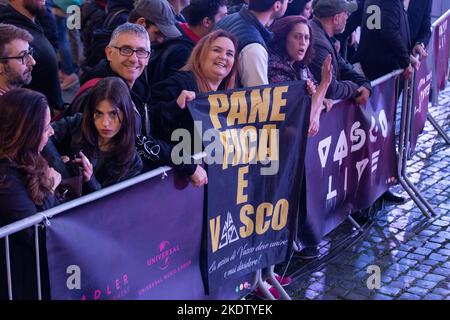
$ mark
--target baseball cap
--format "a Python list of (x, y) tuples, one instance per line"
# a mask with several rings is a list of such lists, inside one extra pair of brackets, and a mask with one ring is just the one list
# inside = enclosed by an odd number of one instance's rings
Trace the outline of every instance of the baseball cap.
[(155, 24), (163, 34), (167, 37), (175, 38), (181, 36), (181, 33), (175, 25), (176, 21), (175, 17), (167, 1), (163, 0), (141, 0), (137, 2), (134, 10), (143, 17), (148, 20)]
[(314, 15), (320, 18), (330, 17), (345, 11), (349, 13), (352, 13), (357, 10), (358, 6), (356, 2), (352, 1), (342, 0), (313, 0), (313, 9)]

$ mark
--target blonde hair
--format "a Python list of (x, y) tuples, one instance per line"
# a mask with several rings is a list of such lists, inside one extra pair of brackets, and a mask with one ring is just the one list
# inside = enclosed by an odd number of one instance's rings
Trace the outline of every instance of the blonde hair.
[[(230, 39), (233, 43), (236, 51), (237, 47), (237, 41), (235, 37), (228, 32), (221, 30), (216, 30), (203, 37), (195, 46), (186, 65), (181, 70), (193, 72), (196, 78), (198, 89), (202, 93), (214, 91), (206, 80), (203, 70), (203, 63), (213, 42), (218, 38), (223, 37)], [(228, 75), (220, 83), (218, 90), (226, 90), (235, 88), (236, 79), (238, 64), (238, 55), (235, 51), (234, 63)]]

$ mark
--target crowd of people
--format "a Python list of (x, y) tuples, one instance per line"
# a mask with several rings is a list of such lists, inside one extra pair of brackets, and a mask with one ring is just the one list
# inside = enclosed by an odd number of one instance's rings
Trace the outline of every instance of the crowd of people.
[[(198, 188), (208, 183), (206, 170), (191, 160), (192, 154), (185, 155), (182, 163), (174, 162), (171, 155), (174, 144), (170, 137), (175, 129), (184, 128), (194, 135), (193, 119), (185, 106), (200, 93), (288, 81), (305, 80), (311, 103), (309, 135), (314, 136), (320, 129), (320, 114), (332, 109), (332, 100), (352, 98), (357, 106), (366, 104), (372, 92), (370, 81), (395, 69), (403, 69), (405, 79), (427, 54), (425, 49), (430, 37), (431, 0), (359, 0), (355, 2), (343, 0), (189, 0), (10, 0), (0, 6), (0, 227), (68, 200), (65, 196), (69, 187), (63, 187), (65, 180), (79, 174), (81, 188), (74, 197), (83, 195), (164, 165), (172, 166)], [(18, 278), (19, 288), (14, 291), (14, 298), (33, 298), (27, 279), (34, 276), (25, 271), (33, 264), (28, 247), (33, 247), (33, 237), (26, 231), (18, 235), (12, 262)], [(382, 28), (367, 27), (368, 13), (367, 8), (372, 5), (380, 6)], [(81, 29), (69, 28), (71, 17), (67, 10), (72, 4), (81, 6)], [(80, 88), (72, 101), (63, 101), (62, 92), (79, 84)], [(7, 298), (4, 268), (0, 262), (0, 298)], [(358, 49), (351, 57), (343, 53), (348, 44)], [(385, 199), (400, 202), (401, 198), (388, 192)], [(359, 46), (354, 37), (357, 26), (361, 27)], [(304, 252), (303, 258), (315, 257), (314, 252)], [(351, 63), (359, 63), (361, 68), (355, 68)], [(307, 250), (316, 244), (307, 244)]]

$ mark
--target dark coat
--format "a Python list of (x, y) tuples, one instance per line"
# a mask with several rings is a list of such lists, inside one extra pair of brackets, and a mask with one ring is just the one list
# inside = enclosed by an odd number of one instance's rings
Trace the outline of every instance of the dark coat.
[[(25, 176), (8, 162), (4, 160), (0, 160), (0, 226), (4, 226), (22, 219), (32, 216), (38, 212), (51, 208), (57, 203), (54, 197), (50, 196), (45, 199), (43, 207), (36, 206), (30, 197), (24, 182)], [(35, 247), (34, 228), (29, 228), (14, 235), (10, 236), (10, 254), (12, 273), (13, 295), (13, 299), (37, 299)], [(48, 270), (45, 246), (45, 234), (43, 229), (39, 234), (41, 259), (40, 260), (43, 299), (48, 299), (49, 295)], [(0, 245), (0, 300), (8, 299), (6, 276), (5, 245)]]
[(33, 67), (32, 76), (32, 82), (26, 87), (42, 93), (47, 97), (49, 104), (52, 109), (61, 109), (63, 106), (63, 102), (59, 80), (56, 54), (54, 49), (45, 35), (43, 29), (39, 24), (32, 21), (9, 6), (0, 7), (0, 23), (6, 23), (14, 25), (30, 32), (34, 39), (31, 45), (34, 51), (33, 57), (36, 61), (36, 65)]
[(350, 99), (354, 97), (357, 89), (362, 85), (371, 91), (370, 81), (365, 77), (354, 69), (352, 65), (343, 59), (336, 50), (331, 39), (326, 33), (321, 24), (317, 19), (313, 19), (311, 23), (312, 33), (314, 40), (314, 57), (309, 67), (315, 79), (319, 82), (321, 81), (321, 72), (322, 66), (327, 56), (331, 53), (332, 61), (332, 79), (326, 95), (326, 98), (337, 100), (338, 99)]
[(181, 69), (187, 62), (196, 43), (185, 33), (181, 27), (177, 24), (176, 26), (182, 34), (180, 37), (174, 38), (167, 38), (164, 42), (159, 45), (155, 46), (155, 50), (150, 59), (148, 67), (149, 81), (150, 84), (155, 84), (166, 79)]
[[(85, 193), (93, 192), (102, 188), (135, 176), (141, 173), (143, 166), (142, 162), (136, 150), (134, 150), (134, 154), (127, 172), (122, 177), (118, 177), (114, 172), (117, 171), (117, 160), (114, 155), (101, 152), (96, 155), (86, 155), (89, 159), (93, 166), (93, 174), (90, 181), (86, 183), (83, 187)], [(55, 145), (60, 155), (66, 155), (70, 157), (82, 150), (87, 150), (83, 145), (81, 126), (82, 118), (82, 114), (77, 114), (73, 116), (64, 118), (51, 124), (55, 132), (50, 141)], [(51, 166), (58, 170), (62, 162), (51, 163)], [(57, 157), (51, 159), (58, 161)], [(99, 157), (102, 157), (101, 162)]]
[(179, 128), (187, 129), (190, 133), (194, 133), (193, 120), (187, 108), (183, 109), (180, 108), (177, 103), (177, 98), (183, 90), (199, 92), (195, 76), (191, 71), (179, 71), (167, 79), (157, 84), (152, 87), (152, 104), (151, 108), (152, 112), (153, 127), (155, 131), (156, 137), (163, 139), (168, 142), (171, 142), (171, 136), (173, 131)]
[(408, 15), (409, 24), (411, 37), (411, 42), (413, 46), (417, 43), (423, 43), (426, 47), (431, 37), (431, 18), (432, 0), (411, 0), (407, 11)]
[(410, 32), (408, 18), (403, 6), (403, 1), (399, 0), (366, 0), (365, 5), (363, 21), (367, 21), (369, 17), (366, 8), (371, 5), (378, 5), (381, 10), (381, 29), (369, 29), (366, 22), (361, 25), (361, 39), (359, 47), (352, 61), (361, 63), (362, 69), (366, 75), (371, 81), (397, 69), (404, 69), (409, 65), (410, 61), (409, 55), (412, 49), (410, 37)]
[[(179, 128), (187, 129), (193, 138), (195, 133), (192, 116), (187, 108), (181, 109), (176, 102), (178, 97), (183, 90), (193, 91), (198, 93), (198, 88), (195, 76), (191, 71), (179, 71), (167, 79), (157, 84), (152, 87), (152, 101), (151, 108), (152, 112), (151, 117), (155, 136), (165, 141), (174, 145), (175, 143), (171, 141), (171, 136), (173, 131)], [(180, 165), (187, 174), (192, 175), (196, 168), (195, 164)], [(196, 138), (201, 140), (201, 137)]]

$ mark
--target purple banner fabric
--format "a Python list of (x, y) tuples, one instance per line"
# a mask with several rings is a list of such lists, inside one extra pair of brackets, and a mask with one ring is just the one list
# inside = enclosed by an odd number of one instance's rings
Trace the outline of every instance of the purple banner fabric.
[[(416, 73), (414, 85), (413, 101), (414, 111), (414, 117), (411, 124), (410, 155), (414, 152), (417, 142), (417, 140), (425, 125), (427, 119), (428, 105), (430, 101), (430, 93), (432, 73), (431, 71), (430, 64), (431, 54), (428, 58), (422, 61), (419, 69)], [(428, 47), (426, 52), (430, 52)]]
[(446, 86), (447, 79), (446, 78), (448, 70), (448, 66), (450, 43), (450, 32), (449, 28), (450, 20), (450, 14), (439, 25), (435, 26), (433, 33), (434, 45), (433, 43), (434, 51), (434, 62), (436, 74), (436, 78), (438, 90), (444, 90)]
[(237, 299), (249, 293), (251, 277), (241, 278), (229, 283), (213, 296), (205, 296), (200, 269), (200, 256), (203, 216), (203, 188), (198, 189), (177, 180), (170, 171), (168, 178), (162, 179), (157, 177), (100, 199), (70, 210), (53, 218), (47, 230), (47, 246), (52, 299), (88, 300), (107, 299)]
[[(305, 82), (301, 81), (284, 85), (259, 87), (214, 94), (197, 98), (189, 107), (199, 132), (202, 132), (208, 166), (207, 209), (207, 267), (205, 271), (210, 290), (214, 291), (229, 281), (246, 274), (287, 260), (294, 240), (301, 183), (303, 178), (307, 131), (308, 127), (311, 99), (306, 93)], [(206, 136), (215, 136), (214, 141), (219, 141), (213, 151)], [(217, 157), (221, 153), (225, 156)]]
[(334, 105), (331, 111), (322, 115), (320, 122), (320, 129), (318, 135), (309, 139), (307, 149), (305, 165), (306, 171), (306, 191), (307, 205), (300, 210), (298, 238), (305, 247), (319, 244), (323, 237), (345, 220), (349, 212), (369, 207), (396, 179), (396, 165), (397, 161), (394, 142), (394, 131), (395, 81), (392, 79), (375, 87), (368, 104), (360, 107), (349, 101), (344, 101)]

